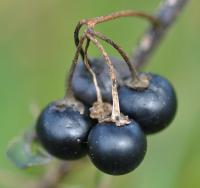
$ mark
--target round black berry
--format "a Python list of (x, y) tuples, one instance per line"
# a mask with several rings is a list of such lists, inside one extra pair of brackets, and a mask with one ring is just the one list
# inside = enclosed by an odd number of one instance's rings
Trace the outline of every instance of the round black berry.
[(113, 123), (100, 123), (91, 129), (88, 139), (88, 153), (91, 160), (97, 168), (106, 173), (113, 175), (122, 175), (128, 173), (136, 168), (140, 164), (144, 157), (146, 152), (147, 143), (146, 142), (146, 138), (138, 124), (135, 122), (131, 122), (130, 124), (118, 127)]
[[(90, 73), (85, 66), (83, 62), (79, 62), (76, 67), (73, 75), (71, 85), (72, 83), (72, 89), (74, 94), (77, 99), (81, 101), (85, 104), (89, 106), (93, 106), (91, 105), (97, 100), (96, 91), (95, 87), (93, 83), (92, 77)], [(95, 59), (91, 59), (91, 67), (96, 75), (97, 79), (101, 92), (103, 100), (107, 102), (112, 102), (111, 87), (111, 82), (108, 69), (108, 66), (103, 58), (93, 58)], [(122, 83), (122, 80), (126, 79), (130, 76), (130, 72), (126, 63), (117, 59), (113, 58), (111, 58), (112, 63), (116, 70), (118, 83)]]
[(148, 134), (155, 133), (163, 129), (168, 126), (173, 119), (175, 115), (177, 107), (177, 101), (175, 92), (172, 86), (169, 81), (162, 77), (158, 75), (153, 74), (149, 74), (145, 73), (150, 76), (150, 84), (148, 88), (143, 90), (139, 90), (128, 88), (127, 86), (123, 86), (119, 88), (119, 98), (121, 110), (125, 115), (127, 115), (137, 121), (142, 128), (144, 132)]
[(68, 106), (59, 102), (54, 102), (49, 105), (44, 109), (40, 115), (36, 125), (36, 129), (38, 137), (40, 141), (43, 146), (49, 153), (58, 158), (63, 159), (70, 160), (77, 159), (83, 156), (87, 153), (86, 150), (86, 143), (88, 134), (92, 123), (88, 116), (81, 114), (71, 106)]

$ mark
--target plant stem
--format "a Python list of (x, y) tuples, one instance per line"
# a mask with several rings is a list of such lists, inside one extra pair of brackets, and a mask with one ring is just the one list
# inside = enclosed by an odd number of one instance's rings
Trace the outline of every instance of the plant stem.
[(155, 25), (159, 24), (158, 20), (157, 20), (152, 16), (149, 14), (143, 12), (130, 10), (125, 10), (127, 11), (121, 11), (109, 14), (110, 15), (96, 17), (96, 18), (87, 19), (86, 23), (88, 23), (86, 24), (94, 27), (97, 24), (113, 20), (118, 18), (125, 17), (139, 17), (143, 18), (147, 20), (153, 25), (155, 26)]
[[(79, 22), (78, 23), (75, 29), (74, 33), (74, 37), (75, 45), (78, 46), (79, 42), (79, 34), (80, 30), (83, 25), (86, 25), (91, 28), (94, 28), (95, 25), (101, 23), (109, 21), (122, 17), (140, 17), (145, 19), (149, 21), (152, 25), (154, 27), (158, 25), (159, 25), (158, 19), (157, 21), (155, 17), (154, 17), (149, 14), (143, 12), (130, 10), (126, 10), (128, 11), (121, 11), (117, 12), (104, 16), (95, 17), (95, 18), (84, 19)], [(82, 48), (81, 47), (80, 51), (82, 58), (83, 61), (84, 59), (84, 52)]]
[(134, 50), (134, 52), (131, 59), (135, 64), (137, 69), (140, 69), (149, 62), (149, 60), (156, 48), (162, 40), (171, 26), (175, 21), (178, 16), (181, 12), (181, 11), (186, 5), (189, 1), (190, 0), (165, 0), (161, 3), (160, 7), (155, 14), (155, 18), (160, 21), (159, 22), (159, 27), (150, 26), (144, 33), (143, 35), (139, 41), (137, 46)]
[(74, 71), (76, 67), (78, 60), (78, 59), (80, 52), (81, 49), (85, 39), (86, 39), (85, 35), (83, 34), (77, 47), (77, 49), (75, 53), (75, 55), (73, 59), (69, 74), (67, 81), (67, 84), (65, 84), (69, 87), (67, 89), (65, 99), (67, 96), (72, 97), (72, 88), (71, 83)]
[(87, 52), (90, 42), (90, 39), (87, 39), (87, 42), (85, 48), (84, 62), (86, 67), (91, 74), (92, 76), (94, 85), (96, 90), (97, 98), (97, 102), (101, 103), (102, 104), (103, 102), (101, 92), (99, 87), (98, 84), (97, 80), (96, 75), (92, 69), (89, 63)]
[(127, 64), (132, 75), (132, 76), (133, 81), (136, 77), (137, 80), (138, 78), (139, 80), (137, 71), (134, 65), (129, 58), (125, 51), (123, 51), (123, 49), (117, 44), (112, 40), (106, 36), (99, 32), (94, 31), (94, 35), (102, 40), (106, 42), (115, 48), (120, 54), (123, 58), (124, 60)]
[(101, 44), (99, 43), (97, 39), (92, 36), (91, 34), (87, 33), (86, 34), (86, 35), (93, 43), (99, 50), (101, 52), (107, 63), (109, 68), (109, 72), (112, 83), (112, 95), (113, 101), (112, 114), (111, 118), (114, 120), (118, 120), (120, 116), (119, 97), (118, 99), (117, 85), (116, 74), (115, 76), (114, 68), (110, 59), (108, 55)]
[[(85, 24), (86, 20), (81, 20), (81, 22), (80, 20), (76, 26), (74, 33), (74, 40), (76, 47), (78, 46), (80, 41), (79, 38), (79, 34), (81, 27)], [(81, 46), (80, 52), (83, 62), (84, 60), (84, 52)]]

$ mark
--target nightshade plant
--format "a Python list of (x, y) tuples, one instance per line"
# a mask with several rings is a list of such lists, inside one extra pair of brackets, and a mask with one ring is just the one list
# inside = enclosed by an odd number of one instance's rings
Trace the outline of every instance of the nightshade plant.
[[(63, 99), (50, 103), (41, 113), (35, 125), (35, 133), (30, 142), (29, 146), (36, 141), (44, 148), (35, 154), (29, 155), (32, 151), (30, 147), (25, 151), (23, 143), (15, 142), (8, 151), (8, 157), (21, 167), (31, 166), (39, 157), (44, 158), (41, 163), (46, 162), (45, 156), (48, 160), (50, 156), (56, 157), (65, 160), (74, 160), (83, 157), (87, 153), (92, 162), (97, 168), (106, 173), (113, 175), (122, 175), (133, 171), (142, 161), (145, 155), (147, 148), (146, 134), (154, 133), (163, 129), (169, 125), (175, 115), (177, 105), (175, 92), (171, 83), (162, 77), (151, 73), (139, 73), (136, 69), (134, 62), (132, 62), (124, 50), (115, 42), (101, 33), (95, 31), (95, 25), (115, 19), (123, 17), (139, 17), (148, 20), (155, 28), (159, 26), (159, 20), (152, 16), (143, 12), (127, 11), (121, 11), (105, 16), (81, 20), (77, 25), (75, 29), (74, 36), (76, 47), (76, 52), (71, 67), (67, 83), (68, 87), (65, 97)], [(113, 47), (122, 56), (123, 61), (119, 60), (113, 61), (105, 50), (100, 40), (104, 41)], [(88, 50), (91, 42), (102, 54), (103, 58), (89, 59), (88, 54)], [(15, 157), (15, 149), (18, 144), (23, 156), (32, 156), (22, 163), (20, 157)], [(85, 25), (85, 29), (80, 35), (80, 29)], [(83, 62), (77, 62), (80, 55)], [(123, 71), (121, 67), (125, 67)]]

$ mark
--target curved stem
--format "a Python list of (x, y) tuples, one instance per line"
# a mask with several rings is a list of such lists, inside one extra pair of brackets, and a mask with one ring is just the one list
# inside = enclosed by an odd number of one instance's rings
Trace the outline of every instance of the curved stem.
[(113, 101), (112, 114), (111, 118), (114, 120), (119, 120), (120, 115), (119, 98), (118, 99), (117, 85), (116, 74), (115, 76), (114, 68), (110, 59), (108, 55), (101, 44), (99, 43), (97, 39), (92, 36), (91, 34), (87, 33), (86, 34), (86, 35), (93, 43), (99, 50), (101, 52), (105, 59), (109, 67), (109, 72), (112, 83), (112, 95)]
[[(77, 47), (80, 41), (79, 40), (79, 33), (81, 28), (86, 22), (86, 20), (82, 20), (79, 22), (78, 23), (75, 28), (74, 35), (74, 40), (76, 47)], [(84, 52), (81, 46), (80, 52), (83, 62), (84, 60)]]
[[(152, 16), (143, 12), (137, 11), (128, 10), (126, 11), (122, 11), (116, 12), (105, 16), (95, 17), (97, 18), (84, 19), (77, 23), (74, 33), (74, 37), (75, 45), (78, 46), (79, 42), (79, 34), (80, 30), (83, 25), (86, 25), (90, 27), (94, 27), (95, 25), (100, 23), (105, 22), (116, 19), (122, 17), (133, 17), (131, 16), (143, 18), (147, 20), (154, 26), (160, 25), (159, 24), (159, 20)], [(82, 59), (83, 61), (84, 59), (84, 52), (82, 48), (81, 47), (80, 51)]]
[(96, 17), (96, 18), (87, 19), (86, 23), (89, 25), (93, 26), (100, 23), (105, 22), (116, 19), (122, 17), (139, 17), (143, 18), (147, 20), (153, 25), (159, 25), (159, 21), (155, 17), (143, 12), (137, 11), (127, 10), (125, 11), (121, 11), (109, 14), (110, 15)]
[(99, 87), (98, 84), (97, 80), (96, 75), (92, 69), (89, 63), (88, 57), (87, 53), (90, 42), (90, 39), (87, 39), (87, 42), (85, 47), (84, 58), (84, 63), (86, 67), (91, 74), (93, 79), (93, 82), (95, 86), (97, 97), (97, 102), (102, 103), (103, 103), (101, 92)]
[(79, 44), (78, 43), (77, 49), (75, 53), (75, 55), (73, 59), (69, 74), (69, 76), (67, 80), (68, 88), (66, 94), (66, 96), (72, 96), (72, 88), (71, 83), (74, 71), (76, 67), (78, 59), (83, 43), (86, 38), (86, 36), (87, 35), (83, 34), (80, 39)]
[(127, 54), (126, 53), (121, 47), (112, 40), (106, 36), (99, 32), (94, 31), (94, 35), (102, 40), (106, 42), (115, 48), (120, 54), (122, 56), (124, 60), (127, 64), (132, 75), (132, 79), (134, 80), (135, 79), (139, 79), (138, 76), (137, 70), (136, 69), (134, 65), (131, 61)]

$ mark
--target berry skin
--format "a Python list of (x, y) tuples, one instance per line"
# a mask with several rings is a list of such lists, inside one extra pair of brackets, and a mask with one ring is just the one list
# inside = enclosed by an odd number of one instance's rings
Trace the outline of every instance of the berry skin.
[(162, 77), (158, 75), (153, 74), (149, 74), (145, 73), (150, 76), (150, 84), (148, 88), (143, 90), (137, 90), (129, 88), (126, 86), (120, 87), (118, 91), (119, 93), (119, 98), (121, 110), (124, 114), (137, 121), (142, 128), (145, 133), (148, 134), (155, 133), (160, 131), (167, 127), (173, 119), (175, 115), (177, 107), (177, 101), (175, 92), (172, 86), (169, 81)]
[[(75, 97), (86, 105), (91, 106), (97, 100), (96, 95), (96, 91), (95, 87), (93, 83), (92, 77), (90, 73), (87, 69), (82, 61), (78, 63), (76, 67), (73, 75), (71, 85), (72, 83), (72, 89), (75, 96)], [(103, 58), (93, 58), (95, 59), (91, 59), (91, 67), (95, 73), (97, 78), (97, 81), (99, 85), (101, 91), (102, 97), (105, 102), (112, 102), (111, 87), (111, 82), (108, 69), (108, 66)], [(123, 82), (121, 81), (126, 79), (130, 76), (130, 72), (126, 63), (114, 58), (111, 58), (112, 63), (116, 70), (117, 79), (119, 84), (119, 85)]]
[(87, 152), (86, 140), (91, 126), (92, 124), (90, 118), (83, 114), (81, 114), (70, 106), (66, 106), (65, 104), (58, 104), (58, 102), (53, 102), (44, 109), (40, 115), (36, 125), (36, 129), (38, 137), (40, 141), (43, 146), (49, 153), (58, 158), (68, 160), (78, 159), (84, 156)]
[(106, 173), (112, 175), (122, 175), (128, 173), (136, 168), (141, 162), (145, 156), (147, 144), (145, 136), (141, 129), (137, 123), (132, 121), (130, 124), (118, 127), (113, 123), (100, 123), (91, 129), (88, 139), (88, 153), (91, 160), (97, 168)]

